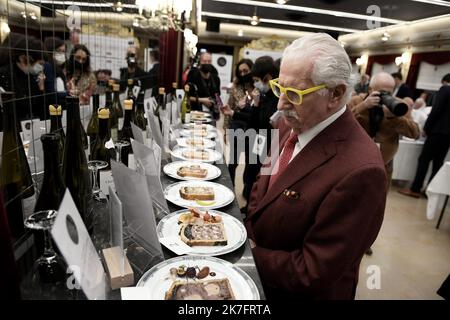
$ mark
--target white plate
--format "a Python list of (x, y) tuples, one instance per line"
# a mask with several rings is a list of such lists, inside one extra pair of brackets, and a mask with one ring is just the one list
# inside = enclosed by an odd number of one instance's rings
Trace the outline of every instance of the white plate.
[(212, 122), (212, 119), (211, 118), (203, 117), (201, 118), (191, 119), (190, 122), (193, 123), (197, 122), (208, 123)]
[(215, 150), (209, 149), (202, 150), (209, 154), (209, 158), (207, 160), (193, 159), (187, 158), (182, 155), (184, 151), (189, 150), (199, 150), (197, 149), (189, 148), (177, 147), (171, 151), (172, 161), (180, 161), (178, 160), (189, 161), (198, 162), (213, 163), (222, 159), (222, 154)]
[(216, 143), (213, 141), (212, 140), (199, 137), (195, 137), (193, 138), (197, 141), (202, 141), (203, 143), (203, 145), (192, 146), (187, 143), (187, 139), (193, 139), (189, 137), (182, 137), (184, 138), (180, 138), (176, 139), (178, 146), (187, 148), (206, 149), (211, 149), (215, 147)]
[[(193, 180), (212, 180), (218, 178), (221, 174), (221, 170), (217, 167), (213, 165), (205, 163), (194, 162), (190, 161), (175, 161), (164, 166), (163, 170), (165, 174), (171, 177), (176, 179), (188, 181)], [(177, 174), (177, 170), (183, 166), (189, 166), (192, 165), (199, 165), (208, 171), (206, 178), (186, 177), (182, 177)]]
[(184, 137), (200, 137), (208, 139), (216, 138), (217, 136), (217, 135), (216, 131), (207, 131), (207, 135), (205, 136), (198, 135), (200, 131), (196, 131), (187, 129), (184, 129), (180, 131), (180, 135)]
[[(206, 266), (210, 268), (210, 272), (215, 272), (217, 276), (213, 277), (209, 276), (202, 280), (222, 279), (227, 278), (229, 281), (236, 300), (259, 300), (260, 296), (257, 288), (254, 282), (247, 273), (238, 267), (224, 260), (213, 257), (203, 256), (181, 256), (164, 261), (151, 268), (141, 278), (137, 284), (137, 287), (144, 287), (148, 288), (151, 300), (164, 300), (166, 291), (167, 292), (174, 281), (170, 275), (170, 269), (179, 267), (183, 265), (187, 267), (199, 267), (200, 269)], [(189, 280), (192, 281), (199, 281), (197, 280)]]
[[(243, 224), (237, 219), (232, 216), (225, 213), (213, 210), (208, 210), (209, 213), (221, 216), (224, 226), (228, 242), (226, 246), (193, 246), (191, 251), (187, 254), (192, 255), (200, 255), (217, 256), (232, 252), (242, 246), (245, 242), (247, 238), (247, 233)], [(183, 245), (184, 243), (179, 236), (181, 225), (178, 224), (178, 219), (181, 214), (189, 212), (188, 210), (179, 210), (164, 217), (159, 223), (157, 227), (157, 233), (159, 238), (174, 237), (178, 238), (180, 245)]]
[[(195, 207), (203, 209), (214, 209), (224, 207), (229, 204), (233, 202), (235, 196), (232, 190), (220, 184), (212, 182), (206, 181), (198, 181), (195, 180), (191, 181), (185, 181), (176, 183), (170, 185), (164, 190), (165, 198), (176, 205), (186, 208)], [(206, 201), (212, 203), (207, 205), (202, 205), (198, 204), (195, 200), (188, 200), (181, 198), (179, 191), (181, 187), (186, 186), (193, 187), (197, 186), (212, 187), (214, 190), (215, 198), (214, 202), (212, 201)]]
[[(209, 124), (202, 124), (202, 126), (205, 126), (207, 131), (216, 131), (216, 128), (213, 126)], [(188, 123), (190, 124), (185, 124), (184, 123), (183, 128), (192, 130), (196, 124), (194, 123)]]
[(191, 111), (190, 114), (191, 119), (193, 115), (205, 117), (211, 117), (211, 114), (207, 112), (199, 111)]

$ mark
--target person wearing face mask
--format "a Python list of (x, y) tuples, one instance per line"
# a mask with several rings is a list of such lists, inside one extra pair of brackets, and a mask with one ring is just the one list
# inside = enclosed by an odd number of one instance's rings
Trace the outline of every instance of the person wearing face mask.
[(50, 37), (45, 39), (44, 46), (47, 53), (47, 60), (44, 64), (44, 73), (46, 77), (45, 84), (46, 100), (45, 105), (53, 104), (62, 105), (64, 104), (66, 93), (66, 78), (63, 69), (66, 58), (65, 53), (66, 47), (64, 41), (55, 37)]
[(204, 111), (208, 112), (214, 109), (216, 94), (220, 95), (220, 80), (217, 74), (217, 70), (211, 65), (212, 59), (210, 52), (203, 52), (200, 56), (200, 64), (198, 68), (192, 68), (188, 75), (187, 83), (195, 84), (190, 86), (190, 93), (191, 109), (194, 110)]
[(150, 77), (148, 73), (141, 69), (138, 64), (137, 49), (136, 47), (132, 47), (128, 49), (126, 57), (127, 64), (127, 68), (120, 68), (120, 91), (123, 92), (127, 89), (128, 79), (134, 79), (135, 84), (140, 87), (141, 92), (151, 88), (149, 81), (150, 81)]
[(19, 121), (36, 118), (44, 119), (46, 114), (43, 98), (42, 99), (45, 88), (45, 79), (43, 63), (44, 63), (43, 45), (41, 41), (31, 36), (25, 37), (23, 34), (11, 33), (8, 38), (4, 41), (0, 48), (0, 86), (6, 91), (15, 91), (17, 116)]
[(67, 89), (71, 96), (79, 96), (80, 105), (86, 105), (90, 103), (90, 98), (96, 88), (96, 78), (90, 67), (90, 53), (86, 46), (79, 44), (74, 46), (71, 52), (69, 60), (66, 62), (65, 67), (67, 79)]
[[(249, 112), (250, 106), (250, 100), (249, 93), (254, 90), (251, 69), (254, 63), (249, 59), (242, 59), (237, 63), (235, 70), (235, 76), (228, 102), (223, 108), (224, 109), (232, 108), (230, 109), (236, 112)], [(240, 153), (237, 149), (237, 144), (234, 140), (230, 142), (230, 161), (228, 167), (232, 182), (235, 183), (235, 172), (238, 165), (238, 161)], [(230, 129), (234, 130), (241, 129), (245, 131), (247, 128), (247, 121), (240, 119), (232, 119), (230, 115), (225, 115), (223, 128), (224, 130), (224, 138), (226, 142), (227, 130)], [(248, 151), (245, 154), (247, 161), (248, 157)]]
[[(258, 139), (262, 144), (258, 144), (266, 150), (270, 150), (271, 134), (272, 126), (270, 120), (271, 116), (277, 111), (278, 98), (273, 93), (270, 89), (269, 81), (273, 79), (277, 78), (279, 71), (273, 59), (269, 56), (262, 56), (257, 59), (252, 67), (251, 72), (255, 89), (250, 94), (252, 102), (252, 106), (250, 110), (246, 110), (234, 111), (230, 108), (223, 108), (224, 114), (231, 116), (234, 121), (240, 120), (247, 123), (247, 128), (253, 128), (258, 134)], [(261, 163), (265, 158), (263, 154), (259, 155), (254, 154), (253, 142), (250, 142), (249, 149), (250, 151), (249, 160), (246, 164), (244, 175), (244, 187), (243, 194), (244, 198), (248, 200), (254, 183), (261, 167)], [(256, 139), (251, 139), (251, 141), (256, 141)]]

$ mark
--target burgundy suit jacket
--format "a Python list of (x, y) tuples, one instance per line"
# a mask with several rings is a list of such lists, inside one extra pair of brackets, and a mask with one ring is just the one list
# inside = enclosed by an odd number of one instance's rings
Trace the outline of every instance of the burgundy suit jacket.
[[(365, 252), (375, 240), (381, 226), (384, 214), (387, 186), (384, 164), (378, 148), (361, 127), (348, 110), (334, 122), (317, 135), (290, 163), (268, 191), (269, 175), (260, 175), (252, 190), (246, 222), (247, 234), (255, 241), (256, 246), (252, 251), (268, 299), (354, 299), (360, 262)], [(280, 151), (289, 135), (291, 129), (284, 125), (280, 129)]]

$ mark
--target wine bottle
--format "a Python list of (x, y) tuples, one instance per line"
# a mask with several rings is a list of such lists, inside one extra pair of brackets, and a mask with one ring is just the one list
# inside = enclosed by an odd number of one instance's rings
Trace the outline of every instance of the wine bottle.
[(83, 149), (82, 142), (82, 127), (80, 117), (79, 101), (77, 97), (70, 97), (66, 97), (67, 115), (67, 131), (66, 142), (64, 150), (62, 174), (66, 186), (69, 190), (80, 214), (88, 230), (92, 230), (92, 197), (89, 171), (87, 163), (86, 155)]
[(63, 107), (59, 106), (50, 105), (49, 108), (50, 119), (51, 123), (50, 132), (53, 133), (58, 134), (59, 138), (58, 144), (58, 148), (60, 163), (61, 164), (62, 162), (65, 139), (65, 134), (62, 125), (61, 121), (62, 115), (62, 108)]
[(134, 88), (134, 81), (133, 79), (129, 79), (127, 80), (128, 85), (127, 94), (127, 99), (130, 100), (130, 99), (133, 100), (134, 104), (136, 101), (136, 96), (135, 98), (133, 90)]
[(113, 108), (114, 108), (118, 118), (119, 122), (118, 124), (120, 129), (122, 127), (123, 123), (124, 112), (122, 106), (120, 102), (120, 85), (118, 84), (114, 84), (113, 87)]
[(140, 93), (137, 100), (136, 101), (136, 110), (135, 123), (141, 130), (145, 131), (147, 126), (147, 120), (145, 116), (144, 102), (143, 93)]
[(92, 113), (91, 118), (88, 124), (87, 130), (87, 134), (89, 138), (90, 153), (92, 156), (92, 150), (95, 140), (96, 137), (98, 133), (98, 118), (99, 98), (99, 93), (98, 95), (97, 93), (93, 95), (93, 100)]
[(166, 106), (166, 102), (165, 89), (164, 87), (160, 87), (157, 101), (157, 106), (154, 112), (154, 114), (158, 119), (161, 131), (162, 131), (162, 122), (160, 116), (160, 112), (161, 110), (165, 110)]
[(14, 92), (4, 92), (0, 95), (3, 106), (3, 136), (1, 170), (1, 177), (0, 184), (4, 194), (5, 207), (9, 224), (13, 239), (18, 240), (25, 232), (23, 219), (33, 212), (35, 198), (34, 196), (35, 192), (30, 169), (19, 133), (19, 125), (17, 116), (15, 111)]
[(109, 120), (110, 124), (109, 125), (111, 138), (115, 143), (118, 139), (118, 118), (114, 108), (113, 109), (112, 96), (112, 91), (108, 88), (105, 94), (105, 107), (109, 109)]
[(177, 86), (178, 86), (177, 82), (173, 82), (172, 85), (171, 91), (170, 91), (167, 99), (167, 103), (174, 101), (176, 101), (176, 94)]
[(60, 163), (59, 161), (60, 157), (60, 152), (59, 143), (62, 139), (58, 133), (51, 133), (49, 134), (45, 134), (41, 136), (41, 141), (43, 146), (44, 158), (44, 175), (42, 185), (34, 210), (34, 212), (45, 210), (58, 210), (60, 204), (64, 196), (65, 190), (66, 189), (64, 181), (61, 174)]
[(181, 105), (181, 119), (183, 123), (189, 123), (190, 121), (190, 114), (191, 110), (189, 96), (189, 89), (190, 89), (188, 84), (187, 83), (184, 87), (185, 94), (184, 95)]
[[(130, 142), (131, 142), (131, 138), (135, 139), (134, 138), (131, 126), (131, 122), (135, 123), (135, 114), (133, 102), (132, 100), (124, 100), (125, 114), (123, 126), (119, 136), (120, 140), (124, 140)], [(133, 152), (131, 146), (127, 146), (122, 148), (122, 152), (121, 157), (123, 163), (128, 167), (128, 155)]]
[(105, 161), (109, 164), (107, 169), (110, 169), (110, 160), (111, 158), (115, 159), (115, 152), (114, 145), (111, 140), (109, 122), (110, 113), (108, 108), (100, 108), (98, 111), (98, 115), (99, 129), (93, 146), (93, 150), (91, 156), (92, 160), (98, 160)]

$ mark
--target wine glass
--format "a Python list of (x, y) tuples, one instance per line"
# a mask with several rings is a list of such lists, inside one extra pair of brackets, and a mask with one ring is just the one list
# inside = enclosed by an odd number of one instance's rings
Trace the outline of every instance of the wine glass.
[(49, 231), (52, 227), (57, 214), (57, 210), (42, 210), (34, 213), (24, 220), (25, 227), (35, 230), (42, 230), (44, 233), (44, 253), (35, 262), (33, 267), (32, 282), (32, 287), (44, 291), (46, 286), (50, 286), (51, 287), (57, 284), (65, 284), (66, 274), (65, 261), (54, 251)]
[(92, 160), (88, 162), (88, 167), (91, 173), (92, 191), (92, 193), (94, 197), (94, 199), (99, 200), (99, 194), (101, 190), (98, 183), (98, 171), (100, 170), (108, 167), (108, 163), (106, 161), (96, 160)]
[(122, 150), (125, 146), (126, 147), (130, 146), (130, 142), (125, 140), (119, 140), (115, 142), (115, 146), (117, 151), (116, 160), (118, 162), (122, 162)]

